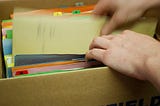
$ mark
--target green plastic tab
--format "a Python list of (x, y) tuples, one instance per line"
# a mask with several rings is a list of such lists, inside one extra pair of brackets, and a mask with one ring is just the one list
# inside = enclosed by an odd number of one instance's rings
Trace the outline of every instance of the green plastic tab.
[(12, 39), (12, 30), (8, 30), (6, 31), (7, 37), (8, 39)]
[(10, 19), (8, 20), (2, 20), (2, 22), (12, 22), (12, 20)]
[(73, 9), (72, 14), (80, 14), (82, 12), (79, 10), (74, 10)]

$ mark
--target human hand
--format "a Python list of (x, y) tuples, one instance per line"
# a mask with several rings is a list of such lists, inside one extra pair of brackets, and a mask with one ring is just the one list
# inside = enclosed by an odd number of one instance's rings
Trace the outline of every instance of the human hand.
[(100, 0), (96, 6), (94, 10), (94, 14), (97, 15), (102, 15), (109, 16), (107, 15), (111, 16), (111, 18), (109, 22), (105, 24), (103, 28), (102, 29), (101, 33), (102, 35), (111, 33), (112, 31), (123, 24), (130, 22), (132, 22), (136, 20), (140, 17), (143, 16), (143, 15), (145, 12), (150, 6), (149, 4), (150, 4), (149, 0), (138, 0), (140, 1), (132, 0)]
[[(102, 62), (106, 65), (119, 72), (129, 76), (132, 77), (142, 80), (152, 80), (151, 75), (156, 76), (153, 74), (157, 73), (149, 66), (153, 66), (154, 67), (157, 63), (158, 71), (160, 68), (159, 62), (160, 64), (160, 62), (157, 56), (159, 53), (160, 55), (160, 43), (154, 39), (148, 36), (127, 30), (120, 34), (116, 35), (111, 35), (98, 37), (93, 40), (90, 46), (90, 50), (86, 54), (86, 58), (89, 59), (95, 59)], [(149, 62), (150, 60), (154, 60), (153, 61), (148, 64), (148, 60)], [(160, 72), (159, 75), (156, 77), (159, 78)]]

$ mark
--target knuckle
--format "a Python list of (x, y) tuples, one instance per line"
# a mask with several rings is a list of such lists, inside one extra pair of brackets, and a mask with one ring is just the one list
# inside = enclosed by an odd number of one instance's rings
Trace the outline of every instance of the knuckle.
[(97, 43), (100, 38), (101, 37), (97, 37), (93, 39), (92, 43)]
[(89, 52), (91, 56), (95, 56), (96, 49), (94, 47), (91, 51), (90, 49), (90, 52)]
[(90, 50), (89, 54), (92, 55), (93, 55), (93, 50), (94, 49)]

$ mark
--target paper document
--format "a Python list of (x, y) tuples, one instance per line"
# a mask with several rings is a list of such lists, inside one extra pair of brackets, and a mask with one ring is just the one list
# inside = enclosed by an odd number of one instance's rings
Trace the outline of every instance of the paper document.
[(92, 15), (85, 16), (81, 15), (83, 16), (76, 16), (68, 17), (62, 18), (64, 17), (58, 18), (51, 16), (16, 16), (13, 22), (14, 27), (13, 34), (14, 34), (13, 41), (13, 55), (26, 54), (77, 54), (84, 54), (88, 49), (89, 45), (94, 37), (99, 35), (102, 27), (105, 21), (105, 18), (96, 19), (91, 16)]

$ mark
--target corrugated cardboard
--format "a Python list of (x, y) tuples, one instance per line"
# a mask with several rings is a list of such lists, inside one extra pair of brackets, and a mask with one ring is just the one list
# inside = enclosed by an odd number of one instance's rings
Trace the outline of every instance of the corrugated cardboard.
[[(155, 88), (148, 82), (141, 81), (127, 77), (105, 67), (101, 68), (97, 68), (71, 72), (45, 75), (36, 76), (19, 78), (3, 79), (0, 80), (0, 106), (160, 106), (160, 98), (159, 94)], [(0, 12), (1, 14), (0, 19), (5, 19), (9, 17), (9, 15), (13, 10), (13, 6), (33, 7), (38, 8), (46, 8), (57, 7), (63, 4), (70, 6), (74, 5), (75, 1), (76, 2), (80, 0), (62, 0), (57, 1), (47, 0), (12, 0), (0, 0)], [(81, 0), (86, 4), (91, 4), (96, 2), (96, 0)]]
[[(96, 69), (80, 71), (66, 73), (62, 73), (49, 75), (38, 76), (34, 77), (24, 78), (13, 79), (7, 80), (9, 79), (0, 80), (0, 106), (148, 106), (153, 102), (152, 98), (158, 96), (157, 92), (153, 86), (147, 82), (139, 81), (122, 75), (114, 71), (111, 71), (107, 68), (103, 68), (99, 69)], [(160, 101), (160, 96), (158, 99), (154, 100), (154, 104)], [(118, 104), (123, 102), (123, 105), (109, 105), (112, 104)], [(137, 105), (143, 101), (143, 105)], [(127, 101), (132, 103), (129, 103), (126, 105)], [(151, 105), (152, 106), (160, 106), (158, 105)]]

